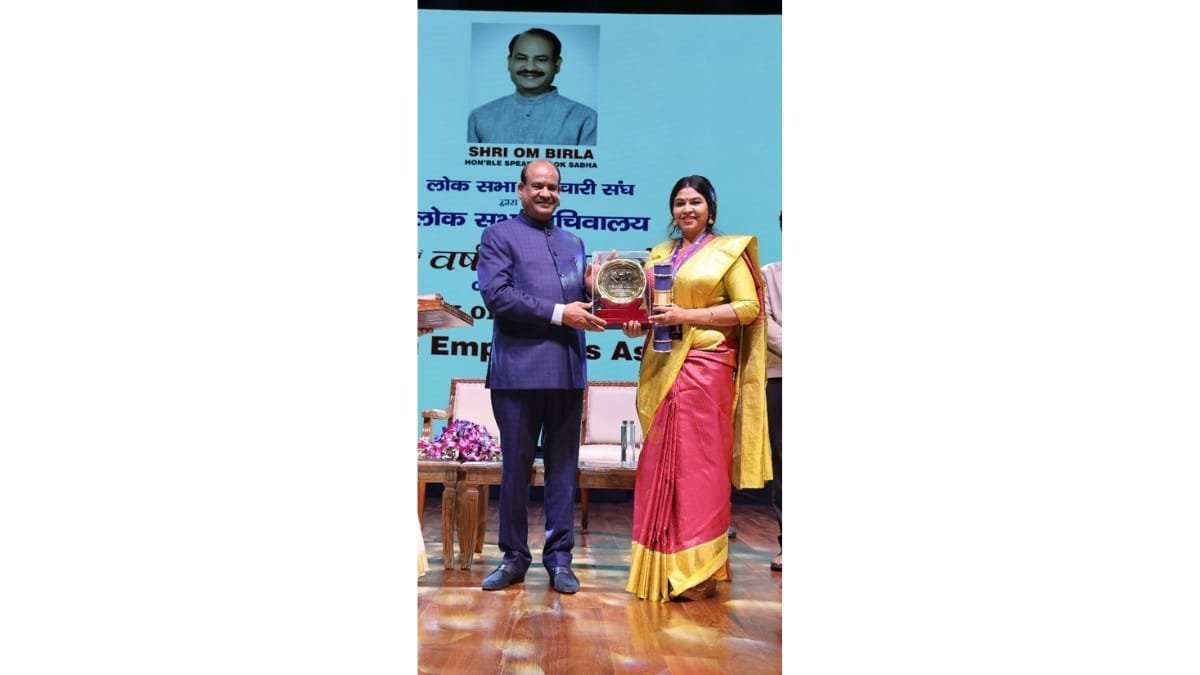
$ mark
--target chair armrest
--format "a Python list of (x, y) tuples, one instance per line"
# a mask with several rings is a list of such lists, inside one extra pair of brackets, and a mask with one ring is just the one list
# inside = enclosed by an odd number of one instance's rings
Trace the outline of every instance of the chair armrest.
[(449, 419), (449, 414), (447, 410), (439, 409), (430, 409), (421, 411), (422, 418), (423, 418), (421, 438), (425, 440), (430, 440), (432, 432), (432, 420), (437, 419)]

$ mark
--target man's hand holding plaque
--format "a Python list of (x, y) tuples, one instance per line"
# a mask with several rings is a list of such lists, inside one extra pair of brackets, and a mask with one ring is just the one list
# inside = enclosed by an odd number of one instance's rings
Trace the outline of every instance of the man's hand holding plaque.
[(614, 251), (595, 254), (588, 272), (593, 282), (593, 314), (605, 320), (608, 328), (620, 329), (627, 322), (636, 321), (645, 326), (649, 325), (647, 309), (648, 301), (648, 287), (645, 265), (648, 256), (645, 251)]
[(603, 319), (594, 315), (588, 311), (593, 307), (590, 303), (583, 301), (576, 301), (565, 305), (562, 320), (563, 325), (575, 328), (592, 331), (601, 331), (606, 327)]

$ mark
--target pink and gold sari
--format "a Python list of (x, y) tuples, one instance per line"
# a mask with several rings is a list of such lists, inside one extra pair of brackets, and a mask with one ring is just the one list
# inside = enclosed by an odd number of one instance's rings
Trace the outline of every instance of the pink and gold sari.
[[(725, 236), (708, 239), (677, 268), (674, 286), (675, 304), (689, 309), (731, 303), (742, 322), (738, 327), (683, 326), (682, 339), (673, 343), (671, 353), (654, 353), (647, 342), (639, 372), (638, 411), (645, 438), (639, 461), (635, 491), (630, 575), (626, 590), (644, 599), (666, 601), (711, 578), (728, 579), (728, 538), (731, 484), (739, 488), (760, 487), (772, 477), (765, 413), (765, 329), (761, 311), (761, 278), (755, 238), (747, 236)], [(671, 258), (673, 242), (663, 242), (650, 251), (650, 264)]]

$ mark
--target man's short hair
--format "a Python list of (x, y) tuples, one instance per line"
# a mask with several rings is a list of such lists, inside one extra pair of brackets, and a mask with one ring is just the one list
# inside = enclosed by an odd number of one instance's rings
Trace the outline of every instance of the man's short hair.
[(539, 28), (532, 28), (514, 35), (510, 42), (508, 48), (508, 56), (512, 56), (516, 41), (523, 35), (531, 35), (540, 37), (552, 43), (552, 60), (557, 61), (561, 56), (561, 42), (555, 34), (545, 29)]
[[(526, 184), (526, 170), (529, 165), (536, 161), (542, 161), (540, 160), (532, 160), (526, 163), (522, 168), (520, 174), (520, 184)], [(557, 179), (561, 185), (562, 179), (561, 168), (553, 162), (548, 162), (555, 168), (557, 175)]]

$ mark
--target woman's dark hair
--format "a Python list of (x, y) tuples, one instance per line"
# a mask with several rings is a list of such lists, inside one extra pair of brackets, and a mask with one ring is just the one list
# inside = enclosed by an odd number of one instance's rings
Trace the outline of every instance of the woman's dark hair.
[(717, 198), (715, 189), (706, 177), (699, 175), (691, 175), (678, 179), (671, 191), (668, 204), (668, 213), (672, 215), (668, 233), (668, 238), (677, 238), (682, 236), (681, 230), (674, 220), (673, 213), (674, 201), (677, 195), (682, 189), (690, 187), (698, 192), (705, 200), (708, 207), (709, 215), (713, 222), (706, 225), (706, 232), (715, 233), (715, 225), (717, 217)]

